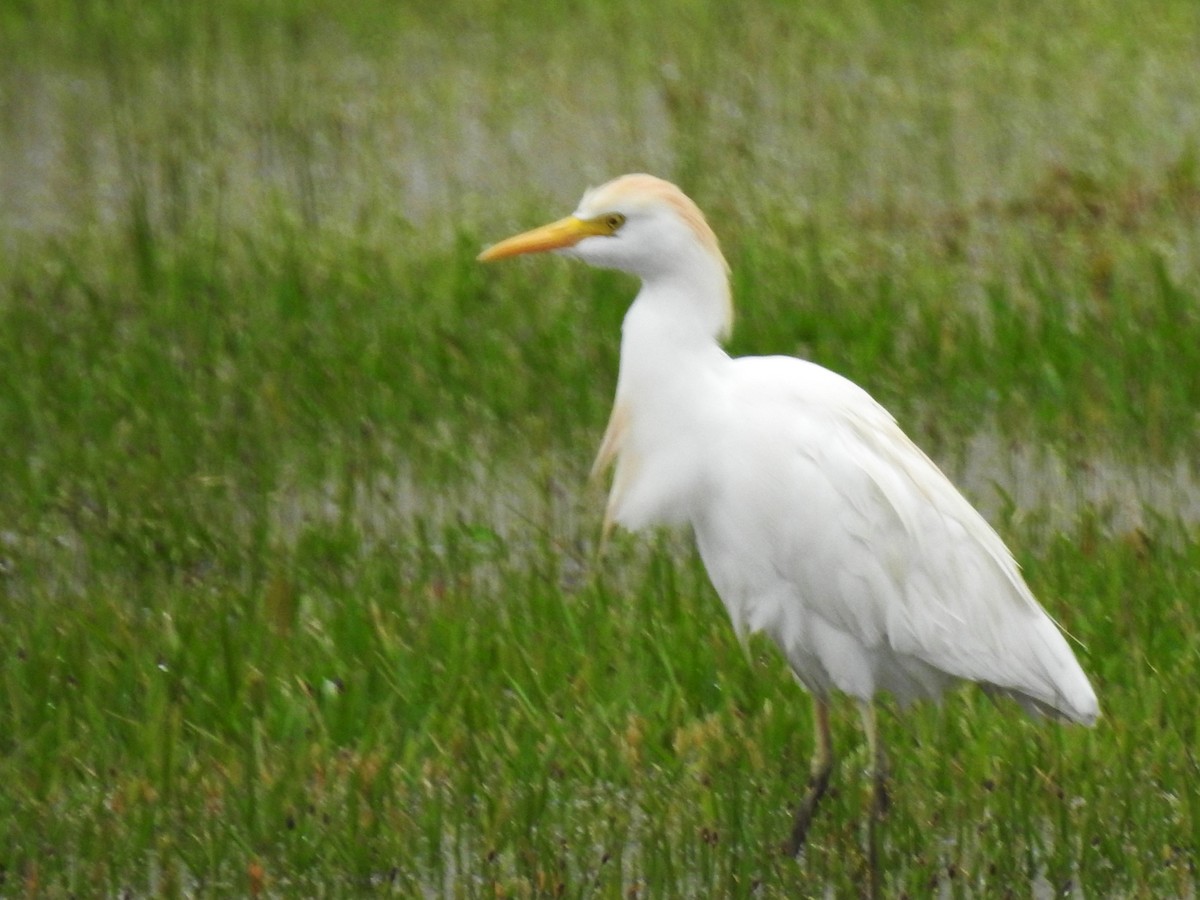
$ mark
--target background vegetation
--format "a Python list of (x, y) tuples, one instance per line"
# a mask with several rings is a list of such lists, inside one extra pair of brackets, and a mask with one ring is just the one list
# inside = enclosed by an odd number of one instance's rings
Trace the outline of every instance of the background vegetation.
[(584, 186), (643, 169), (677, 180), (708, 212), (733, 266), (740, 317), (732, 351), (800, 353), (852, 377), (888, 405), (1006, 535), (1043, 602), (1075, 637), (1106, 714), (1094, 731), (1035, 723), (970, 691), (884, 721), (897, 783), (886, 833), (887, 890), (895, 895), (1194, 896), (1198, 841), (1197, 411), (1200, 406), (1200, 7), (1188, 0), (1154, 4), (711, 3), (322, 2), (148, 4), (117, 0), (27, 0), (0, 10), (0, 895), (846, 896), (862, 885), (866, 761), (852, 712), (838, 717), (838, 785), (798, 863), (777, 853), (808, 771), (809, 705), (765, 642), (739, 648), (684, 534), (619, 538), (602, 558), (594, 552), (603, 492), (584, 483), (615, 380), (617, 332), (633, 282), (542, 258), (484, 270), (472, 261), (481, 244), (570, 211)]

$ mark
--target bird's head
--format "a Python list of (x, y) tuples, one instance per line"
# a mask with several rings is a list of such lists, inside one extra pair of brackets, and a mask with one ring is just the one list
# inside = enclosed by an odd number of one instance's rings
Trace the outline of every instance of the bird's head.
[(718, 263), (723, 271), (727, 268), (716, 237), (697, 205), (672, 183), (650, 175), (631, 173), (587, 191), (573, 215), (502, 241), (481, 252), (479, 260), (488, 261), (534, 252), (555, 251), (601, 267), (622, 270), (648, 281), (677, 270), (693, 269), (699, 262)]

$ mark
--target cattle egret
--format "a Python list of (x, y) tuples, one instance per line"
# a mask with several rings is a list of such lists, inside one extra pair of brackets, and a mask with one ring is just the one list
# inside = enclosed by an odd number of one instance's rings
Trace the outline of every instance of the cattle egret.
[(690, 524), (707, 571), (740, 637), (763, 631), (777, 644), (814, 703), (815, 746), (808, 789), (795, 814), (789, 849), (799, 853), (833, 767), (828, 705), (835, 690), (859, 703), (872, 761), (871, 856), (875, 863), (875, 823), (887, 808), (887, 769), (872, 702), (877, 692), (891, 692), (902, 706), (918, 698), (936, 698), (956, 681), (975, 681), (990, 693), (1011, 697), (1031, 712), (1090, 725), (1099, 716), (1097, 697), (1058, 627), (1034, 599), (1003, 541), (927, 456), (901, 431), (890, 414), (856, 384), (811, 362), (783, 356), (732, 358), (720, 346), (733, 324), (728, 269), (714, 234), (698, 207), (673, 184), (638, 173), (587, 191), (572, 216), (502, 241), (479, 255), (485, 261), (550, 250), (641, 278), (641, 288), (624, 318), (614, 405), (593, 472), (615, 467), (604, 523), (636, 530), (659, 524)]

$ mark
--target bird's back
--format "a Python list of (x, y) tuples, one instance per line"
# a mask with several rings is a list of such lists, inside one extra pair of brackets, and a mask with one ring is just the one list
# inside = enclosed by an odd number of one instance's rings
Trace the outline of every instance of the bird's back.
[(818, 366), (787, 357), (751, 357), (731, 361), (704, 457), (709, 462), (703, 489), (690, 517), (706, 567), (739, 632), (767, 632), (782, 648), (800, 679), (820, 695), (836, 689), (864, 699), (883, 689), (902, 701), (936, 696), (957, 679), (976, 681), (1041, 713), (1091, 723), (1099, 713), (1095, 694), (1057, 627), (1033, 598), (1003, 541), (927, 457), (898, 428), (889, 414), (856, 385)]

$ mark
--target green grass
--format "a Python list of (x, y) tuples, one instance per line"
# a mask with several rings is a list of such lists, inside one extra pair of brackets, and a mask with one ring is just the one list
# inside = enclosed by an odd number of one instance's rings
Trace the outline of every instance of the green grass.
[(586, 184), (640, 168), (677, 179), (708, 211), (734, 269), (737, 353), (796, 352), (845, 373), (872, 391), (990, 514), (1053, 615), (1075, 636), (1105, 712), (1094, 731), (1037, 723), (970, 690), (883, 720), (896, 781), (885, 833), (886, 889), (896, 895), (1194, 896), (1200, 823), (1194, 687), (1199, 678), (1196, 417), (1200, 401), (1200, 84), (1195, 77), (1197, 7), (1174, 1), (1138, 17), (1078, 0), (1058, 5), (743, 4), (734, 17), (716, 6), (574, 3), (545, 14), (519, 4), (207, 4), (185, 7), (43, 2), (0, 10), (0, 317), (0, 896), (143, 895), (852, 896), (864, 882), (865, 753), (852, 709), (839, 707), (834, 736), (845, 756), (801, 861), (777, 853), (807, 773), (810, 706), (766, 641), (739, 647), (685, 535), (620, 536), (597, 553), (603, 491), (585, 482), (615, 382), (617, 333), (633, 282), (543, 258), (484, 269), (473, 261), (481, 244), (568, 212)]

